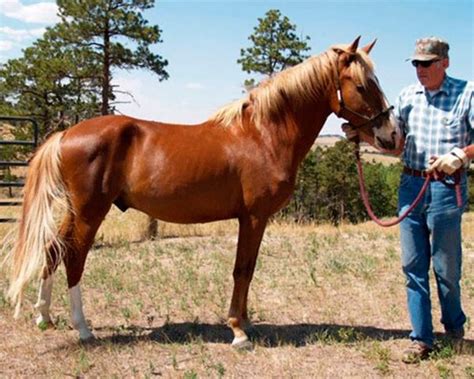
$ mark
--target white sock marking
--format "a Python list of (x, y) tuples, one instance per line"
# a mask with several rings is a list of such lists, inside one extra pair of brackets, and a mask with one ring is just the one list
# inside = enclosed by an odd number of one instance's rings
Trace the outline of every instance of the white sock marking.
[(51, 302), (52, 289), (53, 283), (53, 274), (44, 279), (41, 280), (39, 289), (38, 300), (36, 304), (35, 303), (35, 308), (39, 311), (40, 315), (37, 317), (36, 321), (37, 325), (51, 322), (50, 313), (49, 313)]
[(79, 331), (80, 339), (85, 340), (94, 337), (87, 325), (83, 312), (82, 300), (80, 286), (78, 283), (77, 285), (69, 289), (70, 294), (71, 306), (71, 313), (72, 323), (75, 329)]

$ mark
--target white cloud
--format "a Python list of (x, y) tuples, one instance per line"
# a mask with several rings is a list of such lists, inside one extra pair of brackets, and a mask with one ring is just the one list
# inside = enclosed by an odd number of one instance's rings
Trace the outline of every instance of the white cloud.
[(0, 35), (2, 39), (4, 34), (8, 40), (12, 40), (18, 42), (28, 39), (32, 38), (36, 38), (42, 36), (45, 31), (45, 28), (27, 29), (13, 29), (9, 27), (0, 27)]
[(0, 51), (8, 51), (17, 48), (25, 47), (25, 41), (29, 41), (41, 37), (44, 33), (46, 28), (24, 29), (14, 29), (6, 26), (4, 27), (0, 27)]
[(4, 41), (0, 40), (0, 51), (7, 51), (12, 49), (13, 47), (13, 43), (10, 41)]
[(0, 0), (0, 13), (8, 17), (29, 23), (35, 23), (50, 24), (59, 21), (57, 14), (58, 6), (53, 2), (40, 2), (29, 5), (24, 5), (18, 0)]
[(199, 90), (204, 89), (204, 86), (200, 83), (192, 82), (185, 84), (185, 88), (193, 90)]
[[(159, 82), (156, 76), (149, 72), (137, 71), (130, 72), (124, 71), (119, 71), (114, 76), (113, 84), (119, 85), (118, 91), (127, 91), (133, 95), (133, 102), (128, 95), (117, 93), (117, 100), (121, 102), (128, 102), (116, 105), (120, 113), (139, 118), (174, 123), (192, 124), (201, 122), (207, 119), (217, 108), (212, 103), (210, 104), (203, 92), (197, 91), (183, 91), (183, 84), (174, 84), (173, 79), (163, 82)], [(202, 84), (202, 88), (206, 87)]]

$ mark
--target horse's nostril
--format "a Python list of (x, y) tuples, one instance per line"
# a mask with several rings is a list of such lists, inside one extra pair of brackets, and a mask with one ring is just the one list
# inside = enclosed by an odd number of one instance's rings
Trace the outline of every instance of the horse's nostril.
[(392, 139), (389, 141), (381, 138), (377, 136), (376, 139), (378, 146), (383, 149), (390, 150), (395, 148), (395, 140), (392, 135)]

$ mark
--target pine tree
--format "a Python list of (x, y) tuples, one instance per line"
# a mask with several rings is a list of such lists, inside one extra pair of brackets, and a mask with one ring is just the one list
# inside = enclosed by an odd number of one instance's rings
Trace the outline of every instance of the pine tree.
[[(296, 188), (292, 199), (288, 206), (280, 213), (280, 217), (304, 221), (328, 222), (337, 225), (343, 220), (355, 223), (370, 219), (362, 202), (359, 188), (357, 168), (352, 144), (346, 140), (340, 140), (332, 147), (325, 149), (318, 146), (307, 155), (299, 170), (296, 183)], [(374, 162), (363, 162), (365, 183), (373, 211), (379, 217), (391, 217), (396, 215), (399, 181), (401, 170), (401, 164), (394, 164), (387, 166)]]
[[(311, 49), (306, 45), (310, 38), (309, 36), (299, 38), (296, 33), (296, 26), (290, 22), (289, 18), (282, 15), (279, 10), (271, 9), (266, 13), (264, 18), (258, 18), (259, 24), (254, 29), (254, 33), (248, 38), (254, 45), (240, 51), (241, 58), (236, 61), (241, 64), (242, 70), (248, 73), (256, 73), (269, 76), (302, 62), (307, 57), (304, 53)], [(255, 85), (255, 79), (246, 80), (245, 86), (248, 87)]]
[(11, 59), (0, 67), (0, 87), (2, 96), (0, 100), (1, 108), (10, 114), (15, 114), (31, 116), (38, 120), (41, 128), (41, 135), (45, 135), (55, 129), (60, 129), (83, 118), (90, 117), (97, 114), (99, 110), (98, 94), (101, 88), (95, 72), (100, 65), (95, 59), (93, 52), (88, 49), (77, 50), (69, 47), (55, 37), (54, 29), (49, 29), (42, 38), (36, 41), (32, 46), (25, 49), (21, 58)]
[[(154, 0), (90, 0), (86, 1), (70, 0), (58, 0), (59, 12), (62, 21), (58, 26), (57, 33), (67, 43), (78, 47), (91, 49), (96, 55), (101, 64), (101, 114), (108, 114), (113, 110), (110, 103), (114, 98), (112, 79), (112, 68), (124, 69), (143, 68), (150, 70), (158, 75), (159, 80), (164, 80), (168, 78), (168, 74), (165, 70), (168, 62), (159, 55), (152, 53), (149, 48), (151, 44), (161, 43), (161, 31), (157, 25), (149, 26), (147, 20), (143, 17), (142, 12), (154, 6)], [(125, 45), (125, 41), (131, 42), (136, 47), (132, 48)]]

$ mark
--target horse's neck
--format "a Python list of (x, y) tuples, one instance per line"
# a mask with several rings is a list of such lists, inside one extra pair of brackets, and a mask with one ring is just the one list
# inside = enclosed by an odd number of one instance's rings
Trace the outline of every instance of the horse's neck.
[(315, 112), (307, 115), (310, 117), (301, 117), (296, 120), (300, 133), (299, 137), (297, 138), (296, 145), (297, 149), (302, 155), (301, 160), (305, 157), (309, 150), (313, 145), (327, 119), (332, 112), (329, 108), (329, 106), (321, 106), (316, 108)]
[(306, 102), (299, 96), (293, 99), (291, 95), (287, 98), (288, 113), (286, 118), (288, 121), (284, 123), (283, 127), (291, 131), (287, 133), (290, 137), (291, 142), (294, 148), (294, 158), (298, 165), (304, 158), (315, 141), (328, 117), (332, 112), (330, 104), (330, 95), (331, 91), (327, 90), (318, 97), (305, 96)]
[(295, 151), (295, 157), (299, 164), (304, 158), (314, 143), (328, 117), (332, 112), (329, 106), (329, 102), (323, 98), (320, 102), (309, 104), (304, 108), (302, 108), (293, 113), (295, 133), (294, 143)]
[(314, 104), (311, 112), (302, 112), (298, 115), (287, 119), (287, 121), (268, 125), (268, 136), (271, 141), (269, 147), (281, 163), (281, 169), (295, 174), (300, 163), (305, 157), (315, 141), (328, 117), (331, 113), (329, 106), (323, 102), (320, 104)]

